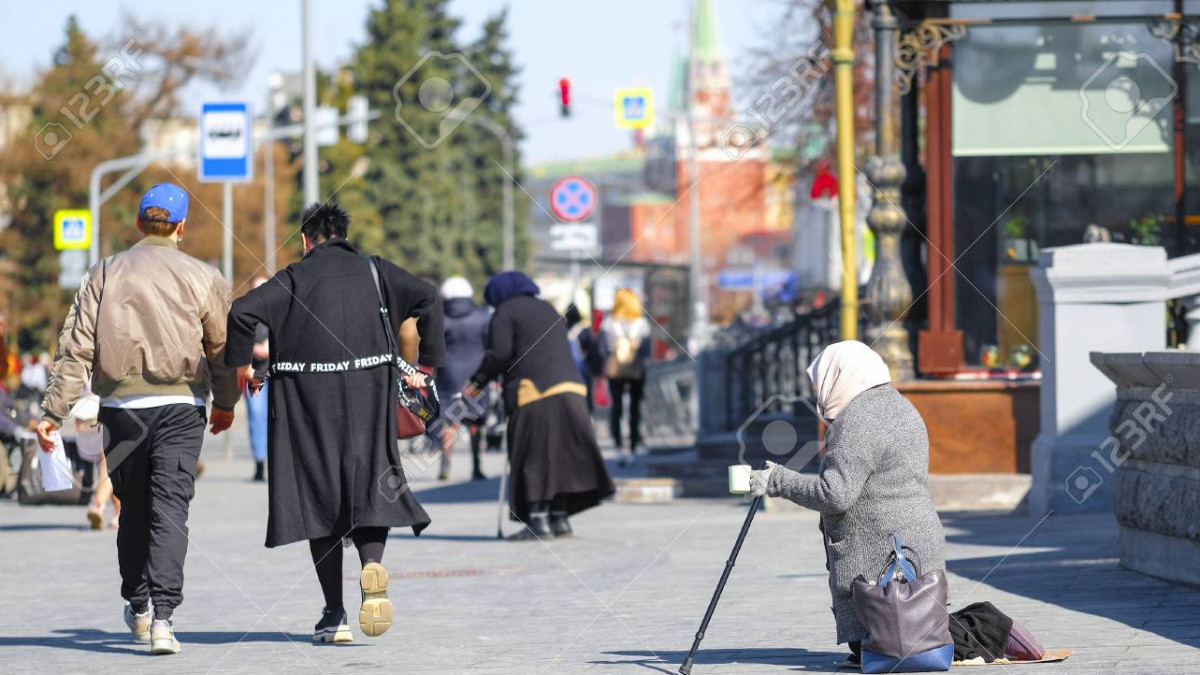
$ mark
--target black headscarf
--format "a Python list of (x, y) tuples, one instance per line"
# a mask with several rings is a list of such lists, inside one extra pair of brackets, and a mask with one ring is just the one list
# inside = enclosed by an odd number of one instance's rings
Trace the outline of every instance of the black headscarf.
[(504, 271), (493, 276), (486, 285), (484, 293), (484, 300), (493, 307), (498, 307), (509, 299), (522, 295), (536, 296), (540, 293), (540, 289), (533, 280), (524, 273), (519, 271)]

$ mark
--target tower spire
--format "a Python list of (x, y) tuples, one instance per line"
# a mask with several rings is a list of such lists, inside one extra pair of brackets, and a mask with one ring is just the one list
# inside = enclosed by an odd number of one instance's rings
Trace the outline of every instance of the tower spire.
[(718, 27), (718, 20), (713, 0), (700, 0), (692, 37), (693, 51), (692, 58), (697, 61), (705, 62), (724, 61), (724, 55), (720, 46)]

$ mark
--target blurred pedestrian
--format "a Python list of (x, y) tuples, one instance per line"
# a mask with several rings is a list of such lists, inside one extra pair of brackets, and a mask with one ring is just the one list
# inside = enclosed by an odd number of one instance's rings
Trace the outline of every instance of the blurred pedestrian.
[[(263, 381), (256, 395), (250, 396), (248, 390), (243, 389), (247, 411), (249, 437), (252, 455), (255, 462), (255, 467), (252, 482), (265, 482), (265, 468), (267, 457), (268, 433), (268, 408), (269, 382)], [(259, 324), (254, 338), (253, 355), (251, 365), (256, 373), (264, 373), (269, 361), (270, 352), (269, 345), (269, 332), (266, 324)], [(252, 283), (252, 288), (258, 288), (269, 280), (266, 276), (257, 276)]]
[(891, 385), (888, 367), (881, 357), (860, 341), (844, 341), (828, 346), (807, 369), (816, 391), (818, 411), (828, 424), (819, 474), (805, 474), (768, 462), (768, 469), (752, 472), (751, 493), (757, 496), (781, 497), (820, 513), (820, 525), (825, 537), (827, 565), (838, 644), (848, 642), (855, 661), (859, 658), (860, 644), (867, 631), (854, 612), (851, 585), (856, 577), (876, 578), (892, 547), (889, 534), (897, 533), (905, 546), (910, 548), (921, 574), (944, 568), (944, 534), (929, 491), (928, 459), (929, 447), (925, 423), (910, 402)]
[[(445, 318), (446, 365), (436, 371), (437, 389), (447, 395), (459, 397), (470, 376), (476, 372), (484, 359), (490, 315), (487, 309), (473, 302), (473, 289), (468, 280), (462, 277), (449, 277), (441, 286)], [(441, 437), (439, 441), (443, 450), (439, 480), (449, 480), (453, 447), (463, 424), (468, 431), (472, 456), (472, 480), (482, 480), (486, 478), (482, 472), (480, 455), (484, 424), (486, 420), (488, 401), (488, 390), (483, 390), (477, 400), (463, 399), (463, 405), (442, 406), (443, 424), (438, 425)], [(468, 417), (454, 420), (446, 415), (464, 411)]]
[(187, 218), (188, 193), (175, 184), (161, 183), (147, 191), (139, 204), (137, 226), (143, 237), (133, 248), (102, 259), (85, 277), (60, 334), (57, 355), (43, 404), (45, 416), (36, 429), (43, 451), (53, 451), (56, 432), (91, 380), (91, 389), (102, 399), (98, 420), (104, 428), (106, 454), (115, 495), (122, 505), (117, 542), (126, 624), (139, 642), (150, 642), (152, 654), (177, 653), (180, 648), (173, 631), (173, 613), (183, 600), (183, 569), (188, 543), (188, 514), (205, 427), (205, 403), (211, 387), (213, 398), (211, 429), (215, 435), (230, 428), (239, 395), (236, 374), (224, 365), (225, 317), (229, 305), (230, 287), (215, 269), (178, 250)]
[(103, 530), (106, 510), (111, 501), (113, 508), (113, 516), (109, 525), (115, 530), (119, 525), (120, 501), (115, 497), (111, 480), (108, 475), (107, 461), (103, 449), (103, 434), (98, 419), (101, 401), (99, 397), (89, 393), (80, 399), (73, 408), (69, 417), (74, 421), (74, 441), (79, 458), (94, 465), (93, 494), (86, 514), (92, 530)]
[[(408, 487), (396, 448), (398, 368), (383, 327), (372, 262), (347, 240), (350, 216), (337, 204), (319, 203), (304, 209), (300, 226), (305, 252), (303, 258), (235, 301), (230, 312), (227, 364), (239, 368), (239, 379), (253, 390), (261, 384), (251, 367), (258, 325), (269, 327), (271, 357), (269, 376), (271, 390), (268, 441), (268, 519), (265, 546), (274, 547), (307, 540), (325, 605), (314, 631), (314, 642), (352, 642), (342, 595), (342, 541), (353, 540), (361, 562), (359, 626), (366, 636), (379, 636), (391, 626), (394, 611), (387, 595), (389, 576), (381, 561), (390, 527), (410, 527), (418, 535), (431, 521)], [(442, 306), (437, 289), (390, 262), (377, 258), (378, 280), (394, 332), (405, 319), (415, 318), (419, 339), (419, 362), (426, 366), (440, 366), (445, 358)], [(423, 386), (426, 375), (404, 376), (409, 386)]]
[(593, 331), (588, 323), (583, 321), (583, 317), (577, 306), (573, 302), (564, 313), (564, 318), (568, 327), (568, 337), (573, 355), (587, 390), (586, 395), (589, 413), (594, 411), (593, 391), (594, 381), (602, 372), (603, 359)]
[[(621, 455), (621, 465), (628, 463), (628, 458), (636, 455), (641, 446), (641, 406), (644, 390), (645, 367), (650, 355), (651, 339), (651, 326), (644, 314), (641, 302), (636, 293), (627, 288), (621, 288), (616, 291), (613, 310), (602, 324), (601, 329), (606, 358), (606, 374), (611, 395), (610, 430), (614, 442)], [(624, 402), (626, 392), (628, 396), (629, 454), (625, 455), (622, 451), (622, 422)]]
[(27, 395), (34, 397), (43, 395), (47, 388), (49, 378), (47, 367), (50, 358), (46, 353), (36, 357), (32, 354), (26, 354), (24, 358), (24, 364), (21, 371), (20, 380), (22, 387)]
[(464, 395), (475, 396), (486, 383), (502, 375), (504, 379), (504, 398), (509, 415), (508, 440), (512, 476), (510, 498), (511, 515), (527, 527), (509, 540), (529, 540), (572, 535), (569, 516), (595, 506), (615, 490), (599, 451), (585, 401), (586, 390), (570, 350), (565, 322), (550, 304), (536, 297), (541, 290), (530, 278), (520, 271), (506, 271), (493, 276), (485, 290), (485, 300), (495, 308), (489, 329), (488, 350), (480, 369), (472, 378)]

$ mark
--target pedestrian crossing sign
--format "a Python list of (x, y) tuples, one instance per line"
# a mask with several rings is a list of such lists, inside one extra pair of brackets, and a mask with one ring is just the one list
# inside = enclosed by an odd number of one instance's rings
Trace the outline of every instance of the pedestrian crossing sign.
[(54, 222), (54, 245), (56, 250), (88, 250), (91, 246), (92, 235), (91, 214), (89, 210), (83, 209), (64, 209), (55, 211)]
[(617, 90), (614, 101), (614, 111), (616, 124), (618, 128), (643, 129), (650, 127), (653, 123), (654, 111), (652, 90), (648, 87), (637, 87), (635, 88), (625, 88)]

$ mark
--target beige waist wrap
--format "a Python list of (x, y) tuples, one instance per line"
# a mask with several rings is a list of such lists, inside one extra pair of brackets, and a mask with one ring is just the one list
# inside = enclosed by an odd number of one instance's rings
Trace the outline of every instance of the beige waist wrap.
[(575, 382), (564, 382), (554, 385), (543, 391), (539, 391), (536, 385), (529, 379), (522, 379), (518, 386), (518, 407), (522, 407), (531, 403), (553, 396), (563, 394), (575, 394), (586, 397), (587, 389), (584, 384)]

